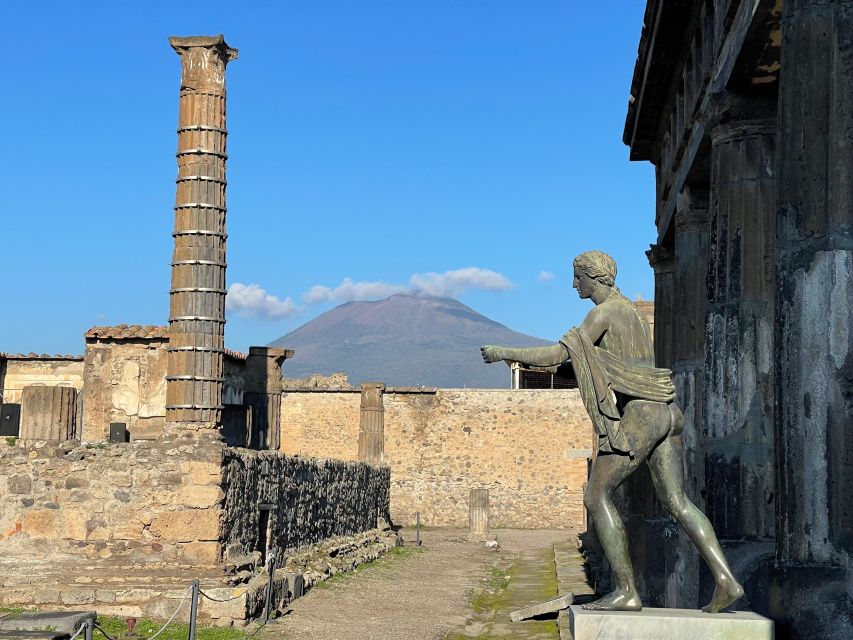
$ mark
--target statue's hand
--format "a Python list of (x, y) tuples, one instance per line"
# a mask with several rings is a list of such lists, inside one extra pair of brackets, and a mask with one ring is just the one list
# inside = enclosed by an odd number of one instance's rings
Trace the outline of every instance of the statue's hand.
[(485, 363), (493, 363), (504, 359), (504, 358), (501, 352), (501, 348), (493, 345), (486, 345), (481, 347), (481, 351), (482, 357)]

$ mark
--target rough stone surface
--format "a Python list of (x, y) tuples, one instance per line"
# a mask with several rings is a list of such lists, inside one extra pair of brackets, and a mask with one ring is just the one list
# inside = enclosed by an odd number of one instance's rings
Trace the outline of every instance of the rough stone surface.
[(94, 620), (98, 617), (96, 611), (48, 611), (34, 613), (26, 612), (0, 618), (0, 630), (6, 631), (19, 630), (43, 630), (48, 628), (60, 633), (74, 634), (86, 620)]
[(22, 392), (21, 408), (20, 438), (23, 440), (61, 442), (74, 438), (76, 423), (76, 403), (77, 391), (73, 387), (63, 386), (26, 386)]
[(257, 452), (245, 450), (228, 450), (224, 459), (223, 482), (225, 493), (223, 521), (224, 537), (228, 557), (238, 557), (267, 550), (260, 548), (260, 504), (274, 504), (275, 508), (268, 517), (267, 542), (269, 549), (276, 551), (276, 563), (283, 563), (286, 553), (332, 537), (350, 535), (377, 527), (377, 517), (388, 518), (390, 469), (365, 464), (332, 460), (313, 460), (288, 456), (275, 452)]
[[(384, 462), (391, 467), (391, 516), (394, 523), (413, 526), (418, 510), (423, 525), (467, 527), (470, 488), (489, 488), (491, 525), (495, 527), (563, 527), (586, 528), (582, 496), (594, 434), (577, 390), (503, 390), (440, 389), (432, 392), (389, 388), (384, 392)], [(285, 453), (354, 460), (358, 452), (360, 394), (355, 391), (310, 392), (290, 391), (283, 393), (281, 447)]]

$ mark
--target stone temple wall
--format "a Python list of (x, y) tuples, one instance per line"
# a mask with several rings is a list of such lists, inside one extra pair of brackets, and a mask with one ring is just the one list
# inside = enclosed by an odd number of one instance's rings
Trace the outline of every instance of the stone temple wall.
[[(284, 563), (285, 555), (332, 537), (347, 536), (377, 528), (378, 518), (389, 519), (389, 469), (365, 464), (332, 460), (313, 460), (288, 456), (279, 453), (244, 450), (228, 450), (224, 457), (223, 484), (225, 495), (223, 506), (223, 541), (228, 559), (243, 557), (262, 550), (264, 536), (269, 549), (275, 550), (277, 563)], [(263, 505), (272, 505), (267, 522), (263, 524)]]
[[(577, 390), (485, 390), (457, 389), (417, 390), (388, 388), (384, 394), (384, 461), (391, 469), (391, 517), (395, 524), (412, 525), (419, 510), (422, 524), (434, 526), (467, 526), (470, 488), (489, 488), (491, 525), (498, 527), (561, 527), (586, 528), (582, 496), (591, 449), (592, 428)], [(360, 393), (349, 391), (305, 391), (285, 391), (282, 400), (281, 449), (288, 454), (356, 460), (358, 451)]]

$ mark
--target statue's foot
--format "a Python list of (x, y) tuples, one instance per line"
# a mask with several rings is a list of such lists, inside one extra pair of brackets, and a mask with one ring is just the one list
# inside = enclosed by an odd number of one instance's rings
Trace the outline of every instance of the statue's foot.
[(744, 595), (743, 587), (731, 577), (727, 576), (719, 578), (711, 601), (702, 610), (708, 613), (718, 613), (732, 604)]
[(630, 591), (617, 589), (611, 593), (599, 599), (589, 603), (583, 604), (582, 608), (589, 610), (620, 611), (640, 611), (643, 607), (638, 593), (634, 590)]

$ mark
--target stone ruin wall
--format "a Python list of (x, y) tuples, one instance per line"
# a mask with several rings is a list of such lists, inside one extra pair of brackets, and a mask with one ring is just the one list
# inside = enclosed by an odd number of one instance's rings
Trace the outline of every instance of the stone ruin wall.
[(222, 483), (225, 493), (222, 520), (229, 524), (222, 534), (227, 558), (237, 558), (251, 554), (257, 549), (261, 504), (277, 505), (270, 515), (269, 538), (270, 547), (279, 551), (276, 560), (279, 566), (285, 561), (285, 555), (330, 538), (352, 535), (377, 528), (378, 518), (389, 519), (389, 469), (358, 462), (347, 462), (339, 460), (314, 460), (289, 456), (280, 453), (229, 449), (224, 456)]
[[(567, 527), (583, 530), (586, 522), (582, 498), (592, 440), (592, 428), (577, 390), (492, 390), (446, 389), (397, 392), (392, 387), (384, 392), (384, 462), (391, 470), (391, 516), (395, 525), (412, 525), (419, 510), (423, 525), (467, 527), (470, 488), (489, 488), (491, 526), (536, 528)], [(360, 393), (349, 391), (287, 391), (282, 398), (281, 446), (284, 453), (355, 460), (358, 452)]]
[[(157, 440), (108, 445), (82, 445), (78, 442), (0, 444), (0, 494), (6, 498), (0, 505), (0, 606), (97, 606), (99, 611), (121, 615), (166, 617), (175, 607), (193, 578), (202, 577), (204, 588), (222, 598), (232, 594), (222, 581), (242, 566), (242, 580), (248, 580), (246, 598), (223, 605), (202, 602), (201, 618), (224, 625), (257, 614), (265, 579), (251, 577), (260, 564), (259, 502), (263, 500), (277, 505), (271, 516), (269, 547), (287, 571), (301, 573), (307, 585), (374, 558), (396, 543), (394, 535), (377, 529), (378, 517), (388, 518), (389, 470), (360, 463), (298, 459), (275, 452), (258, 452), (231, 448), (203, 435), (166, 433)], [(283, 602), (293, 598), (282, 583), (276, 592)]]
[[(131, 440), (149, 440), (157, 438), (165, 426), (167, 353), (169, 338), (167, 328), (161, 326), (119, 325), (111, 327), (93, 327), (86, 334), (85, 366), (83, 372), (85, 383), (85, 398), (83, 404), (83, 442), (100, 442), (107, 438), (111, 421), (127, 424)], [(227, 351), (224, 358), (225, 378), (223, 389), (223, 402), (227, 405), (239, 405), (243, 403), (245, 357), (237, 352)]]

